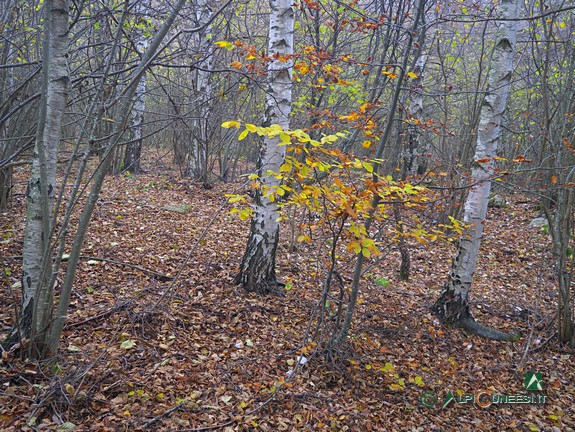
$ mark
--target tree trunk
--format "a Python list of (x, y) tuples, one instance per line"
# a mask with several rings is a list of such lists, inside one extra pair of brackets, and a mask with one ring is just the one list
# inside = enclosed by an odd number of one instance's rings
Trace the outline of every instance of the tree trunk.
[[(212, 48), (213, 42), (210, 38), (211, 32), (211, 26), (207, 25), (204, 29), (196, 34), (197, 46), (203, 58), (195, 72), (196, 76), (195, 83), (196, 97), (191, 139), (189, 151), (188, 168), (188, 172), (189, 176), (204, 183), (208, 182), (207, 174), (208, 142), (209, 135), (208, 131), (210, 107), (210, 102), (212, 91), (210, 79), (212, 63)], [(211, 19), (212, 15), (212, 11), (207, 0), (196, 0), (196, 26), (199, 27), (206, 25)]]
[[(572, 192), (569, 188), (561, 186), (557, 193), (555, 213), (552, 224), (553, 250), (555, 258), (555, 268), (558, 279), (558, 286), (559, 290), (558, 301), (558, 337), (561, 342), (573, 344), (574, 331), (573, 314), (573, 299), (571, 295), (571, 283), (572, 275), (569, 271), (568, 256), (568, 251), (571, 229), (572, 197)], [(572, 177), (574, 171), (572, 168), (570, 177)]]
[(129, 103), (134, 97), (139, 81), (142, 77), (160, 48), (160, 45), (168, 33), (186, 0), (179, 0), (171, 6), (169, 14), (162, 25), (151, 40), (149, 48), (143, 55), (137, 67), (119, 104), (122, 108), (118, 110), (118, 115), (114, 124), (114, 130), (103, 153), (102, 161), (93, 175), (93, 180), (86, 204), (80, 216), (78, 226), (68, 261), (66, 272), (61, 288), (60, 297), (56, 311), (55, 317), (49, 330), (49, 348), (48, 353), (55, 353), (58, 347), (64, 325), (67, 319), (67, 314), (74, 280), (83, 242), (106, 175), (112, 162), (114, 151), (118, 146), (125, 130), (129, 115)]
[[(131, 137), (130, 141), (127, 145), (125, 151), (124, 160), (122, 166), (122, 171), (137, 174), (141, 172), (141, 163), (140, 161), (142, 149), (142, 132), (145, 108), (146, 78), (145, 73), (141, 78), (136, 88), (131, 114), (131, 123), (130, 127)], [(148, 38), (146, 35), (147, 17), (146, 13), (149, 6), (147, 1), (139, 1), (135, 7), (136, 21), (135, 47), (137, 51), (137, 55), (141, 56), (148, 47)]]
[(456, 327), (461, 327), (481, 336), (499, 340), (517, 340), (520, 335), (512, 335), (480, 325), (474, 319), (470, 312), (468, 303), (473, 274), (476, 267), (491, 185), (495, 170), (495, 162), (500, 138), (501, 124), (506, 105), (513, 66), (513, 56), (515, 51), (517, 22), (512, 20), (517, 17), (518, 0), (502, 0), (499, 16), (505, 20), (499, 21), (489, 78), (488, 89), (482, 104), (473, 166), (470, 181), (474, 185), (470, 189), (464, 205), (464, 221), (467, 226), (459, 240), (458, 247), (448, 280), (440, 297), (432, 308), (441, 321)]
[(58, 146), (61, 136), (61, 126), (69, 85), (69, 80), (66, 57), (68, 46), (68, 2), (64, 0), (46, 0), (44, 4), (45, 11), (44, 64), (44, 79), (42, 89), (42, 98), (33, 157), (33, 165), (28, 183), (26, 219), (23, 252), (22, 300), (19, 320), (8, 341), (9, 346), (16, 343), (18, 339), (30, 339), (30, 356), (35, 357), (42, 357), (46, 349), (47, 339), (47, 330), (52, 316), (53, 304), (53, 288), (50, 283), (52, 273), (51, 248), (52, 210), (56, 187), (56, 173)]
[[(272, 172), (278, 172), (285, 156), (285, 146), (281, 146), (279, 138), (265, 137), (259, 151), (258, 172), (261, 183), (256, 195), (249, 239), (236, 282), (247, 290), (263, 294), (277, 291), (278, 284), (275, 272), (276, 251), (279, 239), (278, 204), (269, 197), (274, 194), (279, 182)], [(291, 73), (292, 61), (290, 57), (293, 53), (294, 12), (291, 0), (270, 0), (271, 7), (268, 54), (274, 58), (268, 67), (269, 87), (266, 96), (265, 122), (269, 124), (278, 124), (285, 129), (289, 128), (289, 117), (291, 109), (291, 96), (292, 84)]]
[[(377, 150), (373, 158), (374, 162), (373, 166), (374, 170), (372, 175), (375, 183), (383, 168), (382, 163), (382, 156), (390, 139), (402, 89), (407, 71), (408, 61), (410, 57), (413, 44), (413, 38), (409, 37), (404, 49), (404, 53), (394, 90), (389, 109), (387, 114), (386, 125), (378, 144)], [(346, 309), (345, 315), (339, 333), (333, 337), (333, 345), (336, 346), (345, 342), (351, 327), (353, 317), (358, 298), (360, 283), (362, 275), (363, 264), (365, 257), (361, 251), (356, 257), (350, 294)], [(381, 198), (377, 193), (373, 199), (367, 216), (364, 223), (365, 232), (369, 234), (375, 212), (379, 205)], [(419, 0), (417, 6), (410, 34), (414, 34), (420, 25), (420, 21), (424, 12), (426, 0)]]

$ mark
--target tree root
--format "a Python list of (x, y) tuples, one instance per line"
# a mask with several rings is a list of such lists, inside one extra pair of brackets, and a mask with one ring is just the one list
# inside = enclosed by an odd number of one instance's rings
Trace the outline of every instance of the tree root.
[(521, 332), (512, 333), (514, 334), (503, 332), (503, 331), (486, 326), (479, 323), (471, 316), (466, 316), (451, 324), (454, 327), (463, 329), (475, 335), (493, 340), (502, 341), (517, 342), (522, 336)]

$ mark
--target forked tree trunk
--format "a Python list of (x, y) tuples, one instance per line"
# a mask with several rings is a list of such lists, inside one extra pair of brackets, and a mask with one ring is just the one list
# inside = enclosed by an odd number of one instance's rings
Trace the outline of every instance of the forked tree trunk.
[(457, 327), (461, 327), (477, 335), (498, 340), (517, 340), (519, 335), (512, 335), (481, 325), (474, 320), (469, 308), (469, 294), (476, 265), (487, 208), (491, 184), (495, 171), (495, 159), (500, 138), (501, 124), (506, 106), (513, 66), (513, 56), (515, 51), (517, 22), (518, 0), (503, 0), (500, 6), (499, 17), (504, 20), (498, 22), (498, 27), (491, 65), (488, 78), (488, 89), (482, 104), (473, 166), (471, 172), (470, 183), (474, 185), (470, 189), (464, 205), (464, 221), (467, 226), (458, 242), (458, 247), (446, 285), (432, 309), (442, 322)]
[[(255, 197), (254, 210), (249, 238), (236, 283), (241, 285), (247, 290), (263, 294), (277, 291), (278, 285), (275, 270), (276, 252), (279, 239), (279, 214), (277, 202), (269, 199), (268, 194), (273, 194), (280, 182), (272, 173), (278, 171), (285, 158), (285, 146), (281, 146), (279, 138), (266, 137), (260, 149), (258, 165), (258, 172), (261, 183)], [(269, 0), (271, 6), (268, 55), (273, 56), (274, 60), (268, 66), (269, 87), (266, 96), (265, 122), (269, 124), (278, 124), (285, 129), (289, 128), (289, 117), (291, 109), (291, 93), (292, 87), (291, 74), (293, 47), (294, 13), (292, 0)]]
[(61, 135), (61, 126), (69, 85), (69, 78), (66, 58), (68, 46), (68, 0), (45, 0), (44, 5), (45, 10), (44, 65), (45, 65), (42, 89), (42, 97), (35, 144), (33, 162), (26, 195), (27, 203), (23, 251), (22, 300), (18, 322), (9, 338), (8, 345), (12, 345), (19, 339), (30, 339), (30, 355), (34, 357), (43, 357), (47, 344), (47, 332), (53, 312), (53, 288), (50, 283), (52, 272), (51, 247), (52, 211), (56, 187), (56, 172), (58, 148)]

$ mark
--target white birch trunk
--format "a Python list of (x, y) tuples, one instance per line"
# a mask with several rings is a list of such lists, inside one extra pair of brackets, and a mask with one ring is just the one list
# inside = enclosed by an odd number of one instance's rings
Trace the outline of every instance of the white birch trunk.
[[(474, 186), (470, 188), (464, 207), (464, 221), (468, 226), (459, 240), (458, 247), (452, 266), (449, 279), (440, 298), (433, 309), (444, 322), (465, 327), (483, 336), (495, 338), (505, 338), (504, 333), (479, 326), (472, 318), (468, 304), (469, 293), (476, 265), (487, 208), (492, 180), (495, 169), (495, 163), (500, 137), (501, 125), (508, 95), (513, 66), (513, 59), (516, 43), (517, 21), (512, 20), (517, 17), (519, 0), (503, 0), (500, 6), (499, 16), (505, 20), (499, 22), (488, 81), (488, 89), (482, 104), (478, 129), (476, 148), (470, 181)], [(482, 334), (481, 330), (490, 330), (492, 334)]]
[(417, 59), (413, 73), (417, 74), (417, 78), (413, 78), (410, 96), (411, 100), (409, 108), (409, 118), (412, 122), (408, 126), (408, 145), (406, 153), (404, 156), (403, 166), (404, 178), (418, 174), (423, 174), (425, 164), (423, 155), (425, 149), (421, 141), (422, 134), (418, 131), (420, 127), (414, 122), (421, 122), (423, 118), (423, 79), (427, 55), (423, 50)]
[(35, 356), (40, 355), (45, 343), (44, 337), (52, 316), (53, 304), (53, 288), (49, 283), (51, 277), (52, 265), (50, 254), (50, 236), (52, 212), (56, 186), (56, 173), (58, 148), (61, 137), (61, 126), (69, 85), (69, 79), (66, 57), (68, 46), (68, 0), (46, 0), (44, 3), (46, 22), (44, 45), (44, 81), (42, 91), (43, 100), (41, 105), (31, 175), (28, 183), (26, 223), (23, 248), (22, 305), (18, 324), (19, 336), (23, 338), (33, 338), (31, 354)]
[[(207, 183), (207, 161), (208, 131), (210, 107), (210, 101), (212, 94), (212, 88), (210, 79), (213, 56), (213, 42), (211, 38), (211, 24), (204, 29), (196, 34), (196, 41), (198, 49), (203, 57), (196, 70), (195, 88), (197, 97), (195, 103), (192, 135), (189, 152), (188, 171), (190, 176)], [(204, 26), (212, 19), (212, 11), (209, 5), (209, 0), (196, 0), (196, 27)]]
[[(146, 75), (144, 74), (140, 79), (135, 91), (134, 101), (131, 112), (130, 125), (131, 139), (126, 148), (122, 171), (126, 171), (137, 174), (141, 171), (140, 161), (142, 148), (142, 131), (144, 118), (144, 114), (146, 107), (145, 101), (146, 87)], [(149, 2), (146, 0), (140, 0), (135, 7), (135, 11), (137, 27), (134, 38), (135, 46), (137, 51), (140, 56), (147, 50), (149, 43), (145, 28), (147, 24)]]
[[(279, 184), (279, 180), (273, 175), (266, 175), (267, 171), (278, 172), (285, 156), (285, 146), (281, 146), (279, 138), (270, 138), (266, 137), (260, 149), (258, 172), (262, 184), (256, 194), (254, 206), (254, 215), (251, 222), (251, 229), (246, 250), (236, 282), (241, 284), (246, 290), (261, 293), (276, 292), (278, 284), (275, 273), (275, 263), (276, 251), (279, 239), (278, 204), (267, 197), (265, 193), (273, 193)], [(266, 96), (265, 122), (269, 124), (278, 124), (285, 129), (289, 128), (289, 119), (291, 107), (292, 76), (291, 72), (292, 64), (290, 57), (293, 52), (294, 13), (292, 0), (270, 0), (271, 7), (268, 54), (275, 59), (268, 65), (268, 75), (269, 85)]]

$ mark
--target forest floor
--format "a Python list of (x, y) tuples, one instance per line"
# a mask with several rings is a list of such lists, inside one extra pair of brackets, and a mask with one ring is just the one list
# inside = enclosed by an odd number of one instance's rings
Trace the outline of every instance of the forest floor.
[[(558, 344), (555, 334), (556, 292), (549, 236), (540, 228), (529, 228), (530, 221), (537, 215), (535, 202), (521, 196), (511, 195), (505, 208), (489, 209), (482, 249), (472, 289), (472, 311), (479, 322), (510, 332), (519, 329), (525, 336), (517, 343), (494, 342), (440, 326), (429, 310), (447, 277), (454, 246), (447, 242), (410, 245), (412, 272), (409, 282), (398, 278), (399, 253), (392, 251), (381, 259), (372, 259), (362, 281), (360, 297), (348, 344), (330, 359), (313, 354), (314, 346), (302, 342), (311, 314), (319, 299), (324, 274), (318, 254), (323, 245), (298, 245), (298, 250), (289, 252), (284, 238), (278, 252), (278, 277), (287, 284), (284, 297), (247, 294), (233, 283), (244, 248), (249, 228), (224, 206), (231, 184), (217, 184), (210, 190), (169, 174), (108, 177), (97, 207), (79, 267), (67, 323), (56, 364), (51, 365), (22, 360), (4, 351), (0, 366), (0, 431), (52, 430), (107, 431), (161, 430), (281, 431), (285, 430), (380, 431), (575, 431), (575, 352)], [(23, 231), (24, 180), (17, 184), (12, 210), (0, 215), (0, 260), (9, 273), (0, 292), (0, 337), (10, 330), (18, 300)], [(542, 391), (526, 390), (524, 378), (534, 371), (542, 374)], [(343, 263), (340, 272), (347, 287), (353, 262)], [(488, 405), (489, 395), (509, 395), (507, 402)], [(524, 395), (539, 397), (540, 403), (510, 403), (524, 400)], [(290, 376), (301, 355), (310, 360)], [(450, 392), (456, 397), (443, 408)], [(182, 269), (175, 282), (157, 274), (174, 277)], [(479, 394), (479, 405), (472, 401)]]

